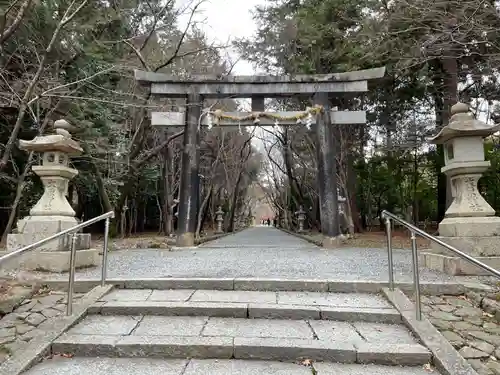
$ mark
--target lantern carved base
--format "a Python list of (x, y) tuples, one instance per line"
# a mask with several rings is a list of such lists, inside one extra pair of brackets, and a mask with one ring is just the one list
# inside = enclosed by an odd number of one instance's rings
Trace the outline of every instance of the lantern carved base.
[[(77, 218), (66, 216), (29, 216), (18, 221), (17, 226), (17, 233), (9, 234), (7, 238), (7, 252), (11, 252), (44, 239), (78, 224)], [(69, 270), (69, 264), (71, 240), (71, 236), (67, 235), (41, 246), (37, 249), (20, 256), (18, 260), (13, 260), (17, 266), (30, 270), (43, 270), (53, 272), (65, 272)], [(76, 268), (87, 268), (99, 264), (99, 251), (95, 249), (90, 249), (91, 243), (91, 234), (78, 233), (76, 244), (77, 253), (76, 262)]]
[[(463, 275), (476, 276), (485, 276), (490, 274), (475, 266), (462, 258), (439, 254), (423, 252), (419, 254), (419, 261), (421, 266), (453, 276)], [(474, 257), (479, 261), (496, 269), (500, 269), (500, 256), (491, 256), (487, 257)]]
[[(5, 266), (6, 269), (17, 269), (21, 268), (26, 270), (51, 272), (60, 273), (69, 271), (70, 265), (69, 251), (35, 251), (34, 252), (19, 256), (8, 261)], [(79, 269), (92, 267), (100, 263), (101, 253), (99, 249), (85, 249), (76, 252), (76, 268)], [(4, 255), (8, 253), (8, 252), (0, 252), (0, 255)]]
[[(488, 217), (461, 217), (445, 218), (439, 225), (440, 240), (477, 259), (495, 268), (500, 268), (500, 217), (490, 216)], [(422, 266), (452, 275), (489, 275), (487, 272), (473, 265), (469, 262), (457, 256), (445, 248), (436, 243), (432, 243), (431, 248), (426, 250), (420, 254), (420, 261)]]

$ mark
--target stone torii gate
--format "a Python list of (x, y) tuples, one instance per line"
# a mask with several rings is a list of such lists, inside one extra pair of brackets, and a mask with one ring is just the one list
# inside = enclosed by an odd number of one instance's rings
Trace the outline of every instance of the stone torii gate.
[[(381, 78), (385, 75), (385, 67), (366, 70), (316, 75), (272, 76), (218, 76), (194, 75), (187, 78), (181, 78), (161, 73), (135, 71), (135, 78), (139, 83), (150, 86), (151, 94), (171, 98), (186, 98), (186, 112), (153, 112), (151, 117), (152, 125), (163, 126), (185, 126), (183, 144), (182, 165), (178, 222), (177, 246), (194, 246), (194, 240), (199, 194), (199, 125), (211, 125), (207, 115), (215, 115), (219, 126), (274, 126), (276, 118), (280, 118), (279, 125), (296, 125), (298, 120), (308, 115), (310, 124), (315, 123), (315, 129), (318, 141), (318, 179), (321, 225), (323, 235), (328, 239), (325, 245), (336, 245), (339, 229), (335, 147), (331, 124), (366, 124), (366, 115), (364, 111), (332, 111), (329, 98), (334, 95), (351, 95), (368, 91), (368, 81)], [(304, 112), (264, 112), (264, 98), (288, 97), (290, 96), (313, 97), (314, 107)], [(252, 98), (252, 113), (224, 113), (217, 111), (210, 113), (202, 108), (204, 98), (211, 99), (223, 99)]]

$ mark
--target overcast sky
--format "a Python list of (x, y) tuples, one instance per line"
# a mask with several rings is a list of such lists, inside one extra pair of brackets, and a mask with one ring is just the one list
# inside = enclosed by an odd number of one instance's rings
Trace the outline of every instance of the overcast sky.
[[(266, 0), (206, 0), (202, 5), (196, 17), (195, 21), (202, 22), (201, 28), (206, 34), (210, 42), (215, 41), (221, 44), (226, 44), (236, 38), (249, 37), (255, 32), (256, 26), (252, 18), (251, 12), (259, 5), (265, 4)], [(233, 69), (233, 74), (240, 75), (252, 75), (255, 71), (252, 65), (248, 62), (240, 59)], [(181, 27), (185, 26), (189, 18), (189, 14), (185, 14), (180, 20)], [(233, 51), (227, 51), (230, 55), (232, 60), (235, 61), (240, 57)], [(179, 0), (179, 4), (191, 2), (193, 0)]]
[[(226, 45), (236, 38), (246, 37), (250, 37), (256, 32), (256, 26), (252, 17), (252, 12), (256, 6), (265, 4), (267, 0), (205, 0), (194, 20), (196, 22), (201, 22), (200, 27), (205, 33), (210, 42), (215, 42), (219, 44)], [(232, 74), (237, 75), (252, 75), (258, 73), (248, 61), (242, 60), (234, 50), (229, 49), (225, 52), (229, 54), (232, 62), (238, 61), (232, 70)], [(184, 29), (189, 19), (190, 13), (186, 12), (179, 20), (180, 26)], [(244, 110), (250, 110), (250, 100), (238, 100), (239, 104), (243, 106)], [(253, 145), (259, 149), (263, 149), (263, 145), (259, 138), (254, 137), (252, 141)], [(178, 5), (193, 3), (199, 0), (178, 0)], [(257, 133), (261, 138), (267, 134), (262, 129), (258, 129)]]

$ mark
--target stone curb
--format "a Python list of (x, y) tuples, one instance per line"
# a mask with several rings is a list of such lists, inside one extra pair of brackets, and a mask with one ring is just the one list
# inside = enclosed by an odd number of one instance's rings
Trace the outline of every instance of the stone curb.
[[(234, 290), (257, 291), (298, 291), (348, 293), (380, 293), (383, 289), (388, 287), (388, 283), (380, 281), (351, 281), (316, 279), (309, 280), (305, 279), (238, 278), (129, 278), (109, 278), (107, 283), (121, 289), (186, 289), (209, 290)], [(445, 282), (421, 282), (421, 294), (426, 295), (462, 295), (469, 289), (461, 283)], [(75, 292), (82, 293), (87, 292), (96, 286), (100, 285), (100, 279), (88, 279), (86, 280), (76, 280), (75, 285)], [(39, 283), (52, 289), (67, 290), (67, 280), (43, 280)], [(413, 289), (413, 283), (396, 283), (395, 286), (410, 293)]]
[(149, 337), (145, 336), (77, 335), (66, 335), (62, 336), (52, 344), (52, 351), (62, 351), (79, 356), (134, 357), (167, 358), (207, 358), (230, 359), (293, 360), (310, 359), (316, 361), (327, 361), (343, 363), (360, 363), (391, 364), (395, 362), (409, 365), (422, 365), (428, 363), (431, 358), (430, 352), (420, 345), (416, 344), (381, 345), (364, 343), (357, 346), (343, 342), (322, 341), (309, 339), (260, 338), (229, 337), (159, 336)]
[(245, 230), (249, 228), (250, 227), (245, 227), (234, 230), (233, 232), (226, 232), (218, 234), (215, 234), (211, 236), (199, 238), (196, 242), (195, 240), (196, 245), (200, 245), (209, 242), (217, 240), (224, 237), (236, 234)]
[(73, 305), (73, 315), (69, 316), (62, 316), (54, 318), (45, 328), (45, 334), (35, 337), (27, 346), (24, 350), (15, 352), (13, 356), (8, 359), (0, 366), (0, 375), (20, 375), (26, 371), (45, 356), (49, 353), (52, 342), (58, 338), (62, 334), (85, 317), (88, 308), (95, 303), (110, 291), (113, 287), (110, 285), (105, 287), (97, 286), (78, 302)]
[(326, 320), (396, 324), (402, 323), (401, 316), (397, 310), (393, 309), (360, 308), (348, 307), (313, 306), (243, 303), (207, 302), (174, 302), (152, 301), (110, 301), (102, 303), (98, 303), (89, 308), (88, 314), (115, 315), (131, 315), (135, 316), (144, 315), (177, 316), (204, 316), (215, 317), (277, 319), (302, 320)]
[(275, 228), (283, 232), (296, 237), (304, 240), (308, 242), (321, 248), (323, 248), (323, 242), (309, 237), (307, 235), (295, 232), (292, 231), (284, 228)]
[(382, 291), (387, 298), (401, 313), (404, 322), (407, 326), (433, 354), (433, 362), (437, 369), (444, 375), (479, 375), (471, 366), (454, 348), (429, 321), (423, 315), (421, 321), (417, 320), (415, 314), (415, 306), (401, 290), (397, 289), (393, 291), (386, 288)]
[[(244, 227), (246, 228), (240, 228), (231, 232), (227, 232), (211, 235), (212, 236), (203, 237), (195, 239), (195, 247), (197, 247), (202, 244), (220, 239), (230, 235), (233, 235), (240, 232), (246, 230), (244, 229), (248, 229), (248, 227)], [(176, 239), (174, 238), (170, 239), (169, 237), (166, 242), (168, 246), (175, 247), (173, 248), (179, 249), (183, 249), (183, 247), (176, 247)]]

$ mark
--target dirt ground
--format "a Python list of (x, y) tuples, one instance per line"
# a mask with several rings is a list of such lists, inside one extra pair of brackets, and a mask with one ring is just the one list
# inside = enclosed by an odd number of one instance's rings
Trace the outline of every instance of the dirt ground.
[[(175, 245), (175, 237), (167, 237), (164, 235), (157, 232), (148, 232), (135, 234), (124, 238), (117, 237), (109, 240), (112, 245), (111, 250), (116, 250), (140, 248), (168, 248), (173, 245)], [(92, 238), (92, 247), (99, 248), (103, 246), (103, 240), (102, 236)], [(210, 237), (216, 234), (212, 231), (207, 231), (201, 234), (201, 238)]]
[[(175, 244), (175, 238), (170, 238), (156, 232), (144, 233), (135, 234), (129, 237), (123, 238), (113, 238), (110, 242), (112, 245), (111, 250), (115, 250), (141, 248), (168, 248)], [(342, 247), (379, 248), (386, 248), (386, 237), (384, 232), (378, 231), (372, 231), (357, 234), (346, 243)], [(398, 230), (394, 230), (392, 234), (393, 248), (411, 248), (410, 236), (407, 231)], [(103, 240), (102, 236), (92, 236), (92, 248), (100, 248), (103, 244)], [(429, 246), (430, 241), (417, 236), (417, 243), (419, 248), (425, 248)], [(311, 232), (306, 235), (312, 239), (318, 241), (322, 240), (321, 234), (315, 232)], [(207, 232), (201, 237), (210, 237), (215, 233)]]
[[(386, 247), (387, 243), (386, 236), (384, 232), (367, 232), (365, 233), (357, 234), (354, 239), (349, 240), (349, 246), (354, 247), (374, 247), (372, 248)], [(411, 243), (410, 234), (405, 231), (393, 231), (392, 236), (392, 246), (395, 248), (411, 248)], [(424, 248), (430, 246), (430, 241), (421, 237), (417, 237), (417, 244), (419, 248)]]
[[(386, 248), (387, 242), (385, 232), (379, 231), (372, 231), (370, 232), (358, 233), (352, 238), (347, 241), (342, 247), (372, 248)], [(392, 244), (393, 248), (402, 248), (411, 249), (411, 242), (410, 235), (407, 231), (397, 230), (393, 230), (392, 235)], [(417, 246), (420, 248), (426, 248), (430, 246), (430, 241), (417, 236)], [(321, 241), (322, 237), (320, 233), (314, 232), (307, 235), (309, 237), (317, 241)]]
[[(125, 238), (116, 238), (112, 240), (114, 250), (140, 248), (167, 248), (175, 243), (174, 238), (168, 238), (155, 232), (156, 233), (146, 233), (138, 234)], [(375, 248), (384, 248), (387, 246), (385, 233), (380, 231), (372, 231), (370, 232), (360, 233), (356, 234), (354, 238), (349, 239), (347, 243), (342, 246), (344, 247)], [(404, 248), (411, 249), (410, 235), (407, 231), (395, 230), (392, 234), (392, 240), (393, 248)], [(417, 244), (419, 248), (425, 248), (430, 246), (430, 242), (423, 238), (417, 236)], [(321, 234), (314, 232), (307, 236), (319, 241), (321, 240)], [(102, 239), (94, 239), (93, 246), (97, 247), (102, 246)], [(213, 234), (207, 232), (205, 236), (210, 236)]]

